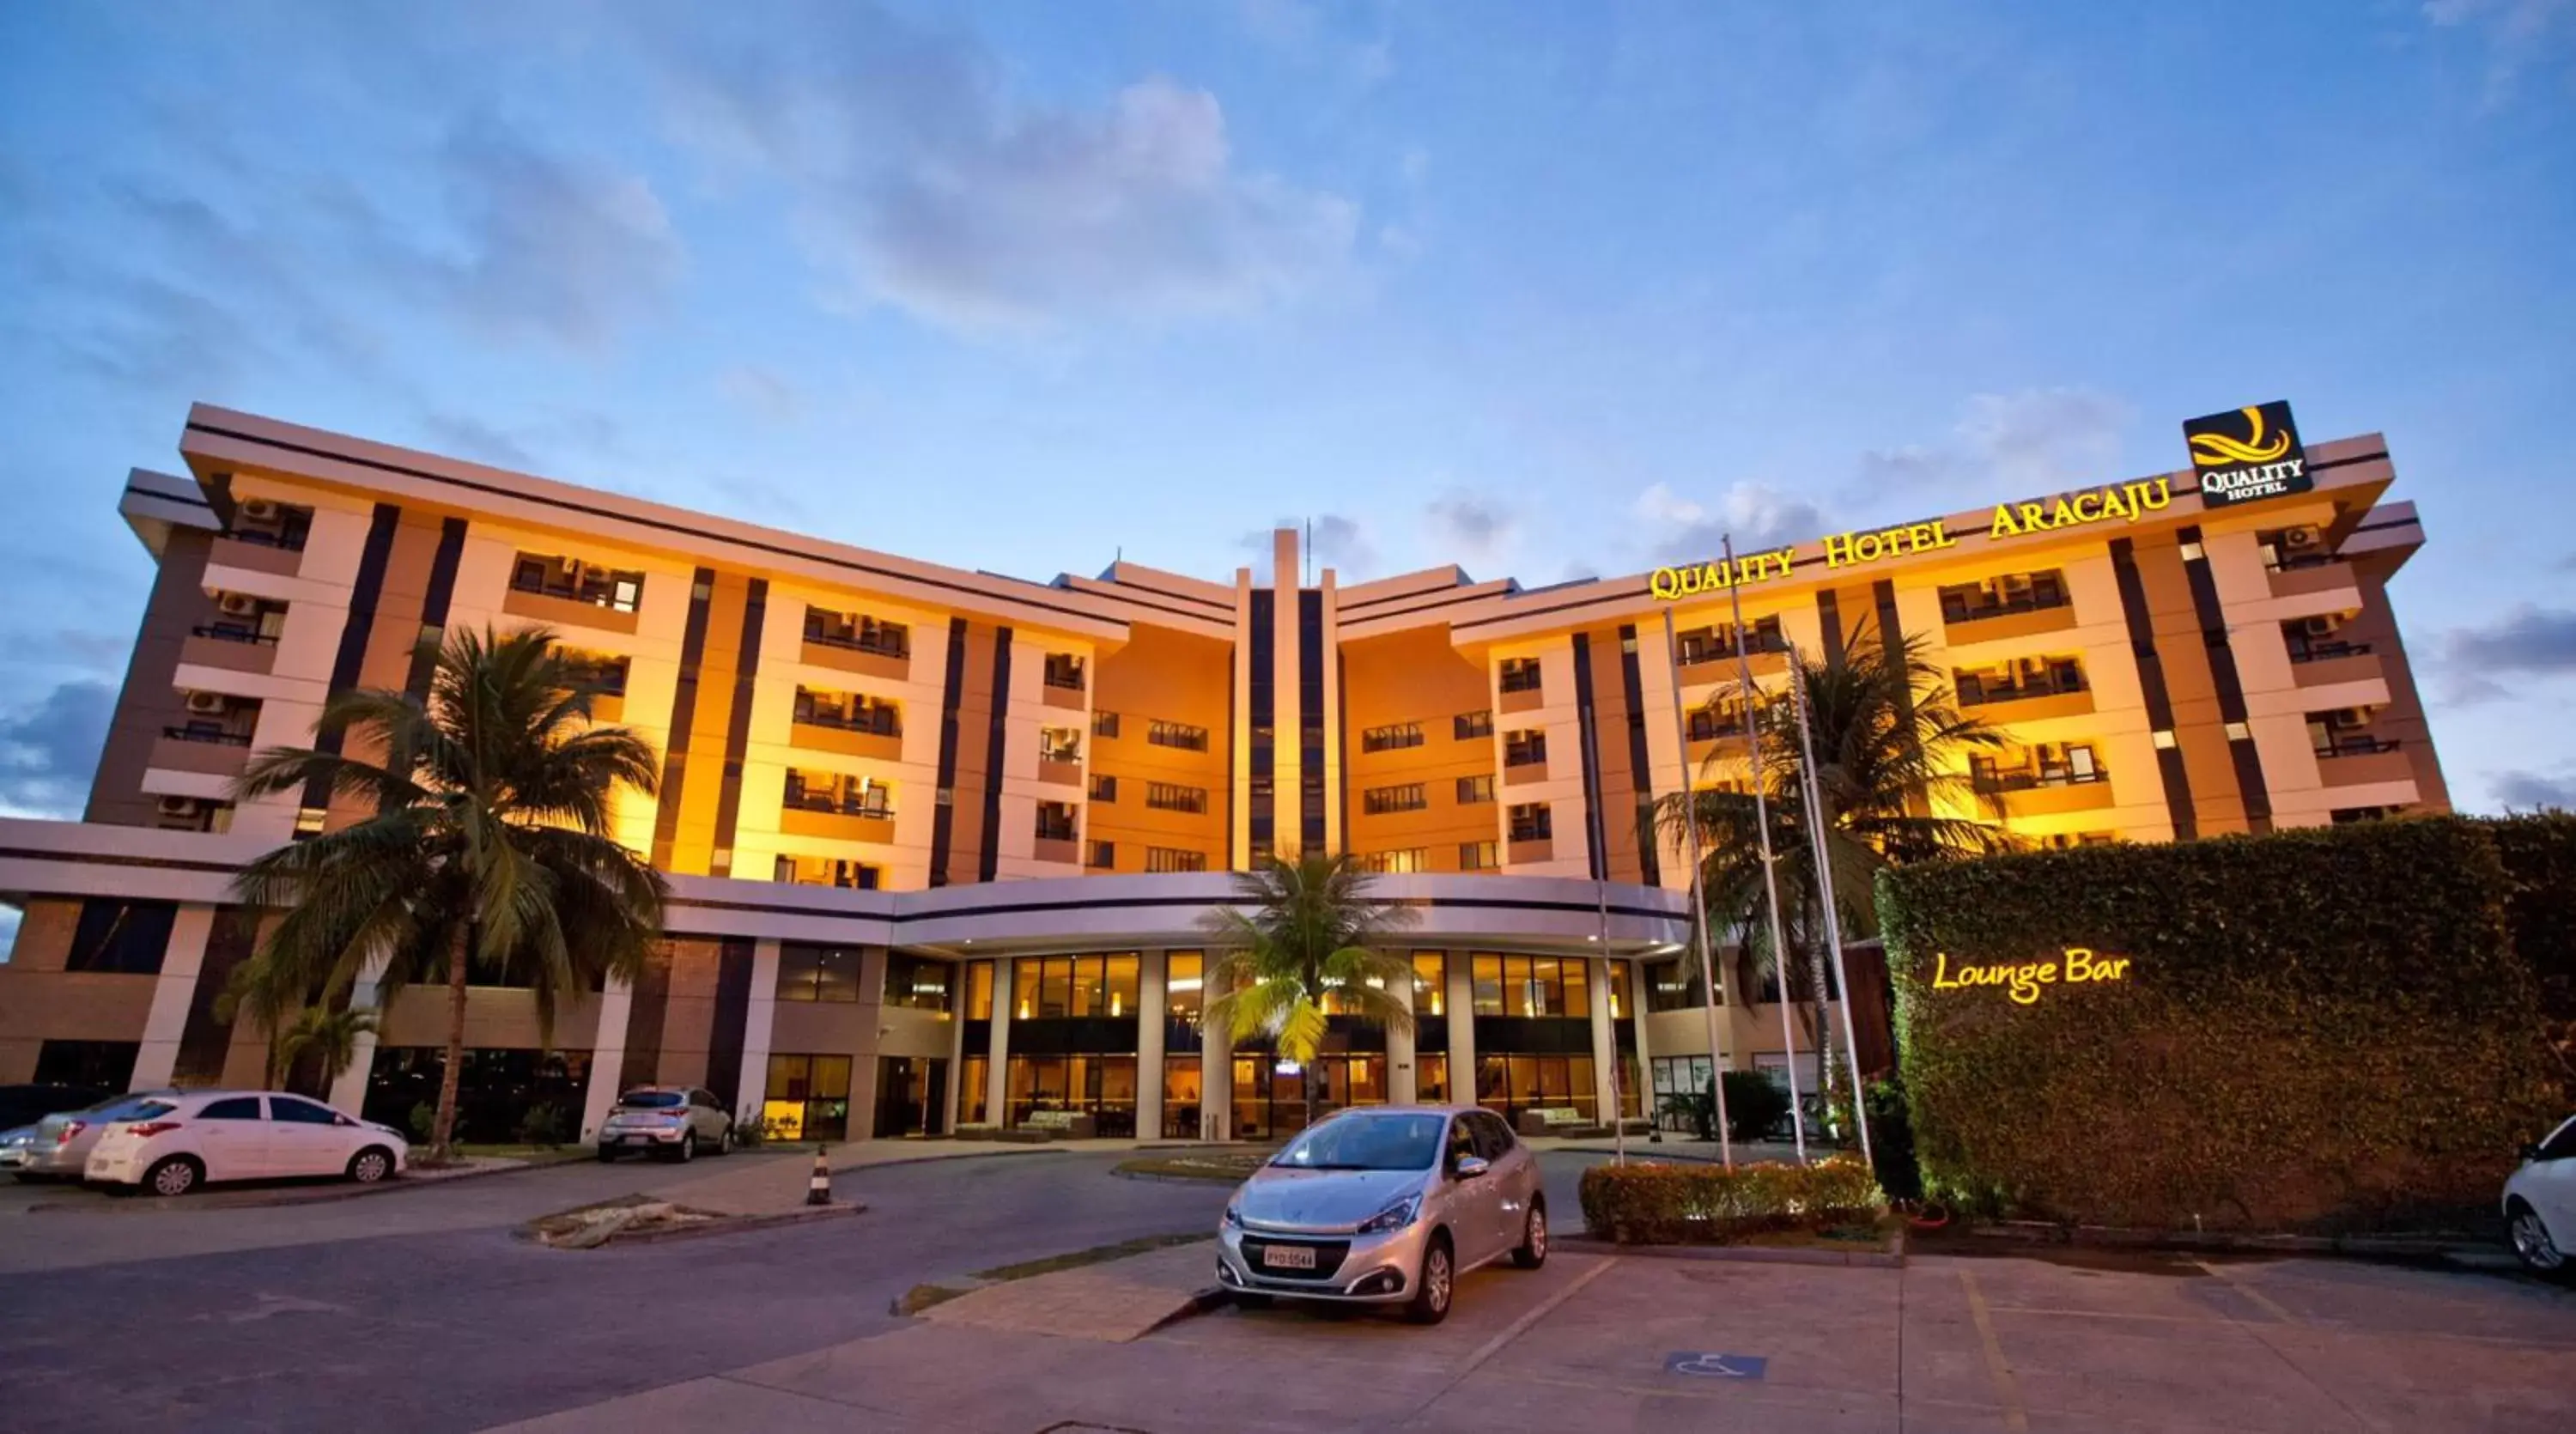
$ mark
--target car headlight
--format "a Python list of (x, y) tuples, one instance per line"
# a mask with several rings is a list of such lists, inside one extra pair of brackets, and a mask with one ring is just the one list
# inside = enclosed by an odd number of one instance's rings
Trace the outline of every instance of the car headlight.
[(1237, 1205), (1229, 1201), (1223, 1212), (1222, 1221), (1224, 1225), (1232, 1228), (1241, 1229), (1244, 1223)]
[(1358, 1226), (1357, 1234), (1383, 1233), (1403, 1229), (1413, 1222), (1420, 1204), (1419, 1192), (1407, 1196), (1390, 1205)]

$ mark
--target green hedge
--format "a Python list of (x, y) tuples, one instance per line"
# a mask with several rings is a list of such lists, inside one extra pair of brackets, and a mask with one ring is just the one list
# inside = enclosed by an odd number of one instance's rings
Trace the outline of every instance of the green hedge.
[[(1974, 1211), (2136, 1227), (2278, 1230), (2372, 1229), (2436, 1222), (2489, 1208), (2517, 1152), (2556, 1112), (2553, 1064), (2537, 1034), (2535, 981), (2508, 938), (2509, 881), (2489, 822), (2431, 819), (2305, 830), (2260, 837), (2019, 854), (1886, 872), (1877, 888), (1897, 999), (1912, 1132), (1927, 1189)], [(1997, 986), (1933, 989), (1943, 966), (2059, 961), (2070, 946), (2129, 960), (2125, 980), (2041, 985), (2027, 1005)]]
[(1651, 1163), (1593, 1166), (1583, 1173), (1578, 1192), (1589, 1233), (1625, 1244), (1722, 1244), (1763, 1232), (1785, 1229), (1820, 1230), (1876, 1218), (1886, 1203), (1866, 1168), (1854, 1158), (1832, 1158), (1807, 1167), (1754, 1163), (1736, 1167)]
[(2508, 877), (2506, 916), (2516, 949), (2531, 969), (2536, 983), (2540, 1019), (2557, 1056), (2566, 1102), (2576, 1103), (2576, 815), (2560, 813), (2481, 822), (2494, 842)]

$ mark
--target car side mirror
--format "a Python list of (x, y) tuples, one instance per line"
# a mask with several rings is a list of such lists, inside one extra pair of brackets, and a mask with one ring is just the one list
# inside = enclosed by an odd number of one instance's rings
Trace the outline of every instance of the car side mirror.
[(1463, 1181), (1486, 1175), (1490, 1169), (1490, 1163), (1484, 1158), (1468, 1154), (1458, 1160), (1455, 1169), (1455, 1177)]
[(2537, 1161), (2541, 1155), (2541, 1149), (2539, 1144), (2524, 1144), (2520, 1149), (2520, 1159), (2526, 1162)]

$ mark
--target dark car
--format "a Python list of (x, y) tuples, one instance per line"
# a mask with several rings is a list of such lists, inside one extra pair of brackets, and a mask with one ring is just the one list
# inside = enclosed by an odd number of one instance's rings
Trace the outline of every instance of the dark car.
[(0, 1085), (0, 1131), (30, 1125), (49, 1115), (87, 1107), (119, 1092), (101, 1087), (53, 1084)]

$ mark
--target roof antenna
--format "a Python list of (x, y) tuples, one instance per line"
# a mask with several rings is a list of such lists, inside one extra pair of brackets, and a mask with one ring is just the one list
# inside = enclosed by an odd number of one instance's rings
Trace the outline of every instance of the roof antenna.
[(1305, 523), (1304, 559), (1303, 570), (1304, 576), (1301, 580), (1301, 586), (1311, 586), (1313, 567), (1313, 521), (1310, 516)]

